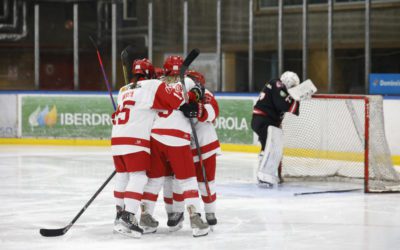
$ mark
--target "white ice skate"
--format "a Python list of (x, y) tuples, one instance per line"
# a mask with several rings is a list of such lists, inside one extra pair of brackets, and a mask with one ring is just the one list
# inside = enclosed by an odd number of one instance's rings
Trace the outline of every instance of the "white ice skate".
[(210, 229), (209, 225), (201, 219), (201, 215), (198, 213), (196, 213), (196, 210), (194, 206), (192, 205), (191, 205), (186, 208), (188, 209), (190, 216), (190, 222), (192, 230), (193, 236), (194, 237), (199, 237), (208, 235), (208, 233)]

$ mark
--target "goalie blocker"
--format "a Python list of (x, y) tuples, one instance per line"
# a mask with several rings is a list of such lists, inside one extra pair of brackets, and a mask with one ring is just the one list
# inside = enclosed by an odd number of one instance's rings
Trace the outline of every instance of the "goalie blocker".
[(311, 96), (317, 92), (317, 89), (313, 83), (310, 79), (307, 79), (307, 80), (296, 86), (289, 89), (288, 90), (289, 95), (294, 99), (294, 100), (299, 101), (310, 99), (311, 99)]

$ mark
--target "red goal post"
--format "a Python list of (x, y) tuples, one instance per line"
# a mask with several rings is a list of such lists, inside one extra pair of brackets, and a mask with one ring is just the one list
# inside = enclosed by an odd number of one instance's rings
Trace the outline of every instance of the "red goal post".
[(360, 95), (341, 95), (337, 94), (331, 95), (323, 95), (314, 95), (312, 99), (301, 102), (299, 117), (289, 114), (285, 115), (282, 125), (284, 136), (284, 155), (281, 163), (280, 176), (282, 181), (297, 180), (324, 181), (328, 180), (335, 181), (356, 182), (363, 183), (365, 192), (400, 192), (400, 177), (393, 165), (390, 152), (385, 135), (383, 113), (383, 100), (382, 96)]

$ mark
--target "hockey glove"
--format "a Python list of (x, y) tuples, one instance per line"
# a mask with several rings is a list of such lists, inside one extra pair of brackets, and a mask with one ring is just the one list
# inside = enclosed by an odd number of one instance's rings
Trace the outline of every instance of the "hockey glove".
[(188, 118), (196, 118), (198, 115), (199, 110), (199, 106), (198, 103), (186, 103), (182, 105), (181, 105), (179, 109), (179, 110), (183, 112), (184, 116)]
[(203, 86), (199, 85), (196, 84), (192, 89), (191, 88), (188, 94), (189, 96), (189, 101), (194, 102), (199, 102), (204, 98), (205, 88)]

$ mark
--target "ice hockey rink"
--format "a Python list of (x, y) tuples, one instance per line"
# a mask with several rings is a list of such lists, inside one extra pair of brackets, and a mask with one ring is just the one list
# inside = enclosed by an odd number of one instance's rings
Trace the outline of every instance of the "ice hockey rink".
[(312, 185), (305, 183), (288, 183), (271, 190), (258, 188), (254, 181), (257, 158), (255, 154), (224, 152), (218, 159), (217, 181), (218, 185), (218, 225), (207, 237), (197, 238), (192, 237), (187, 216), (182, 230), (169, 234), (166, 224), (166, 216), (161, 198), (158, 203), (155, 216), (160, 222), (159, 230), (155, 234), (145, 235), (140, 239), (133, 239), (112, 233), (114, 215), (113, 180), (106, 187), (65, 236), (50, 238), (42, 237), (39, 233), (39, 228), (60, 228), (66, 226), (113, 171), (109, 147), (19, 146), (0, 145), (0, 249), (162, 249), (335, 249), (400, 249), (400, 194), (365, 194), (361, 191), (345, 193), (333, 193), (295, 196), (294, 193), (319, 191), (332, 189), (331, 184)]

